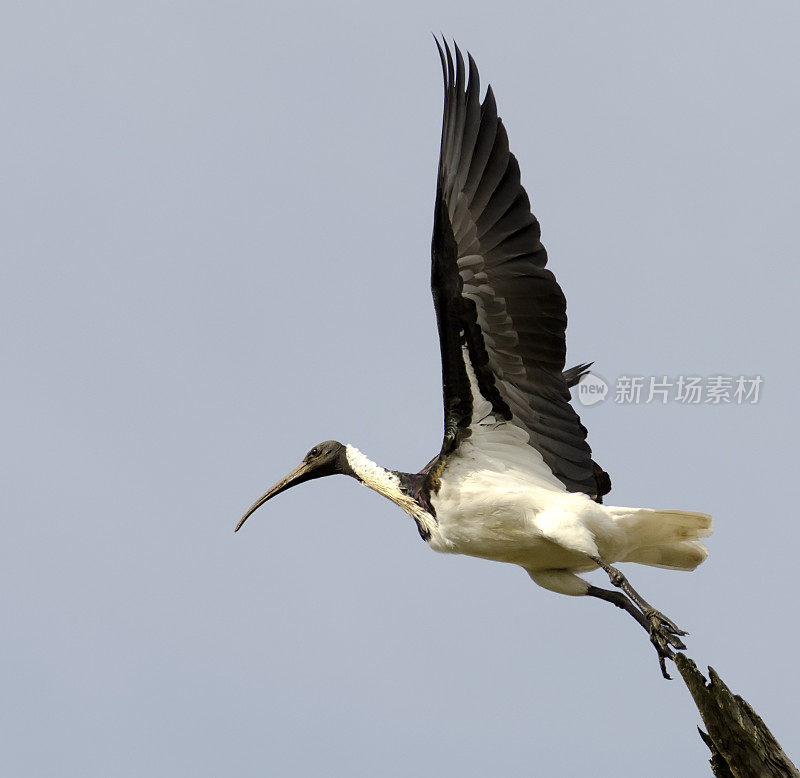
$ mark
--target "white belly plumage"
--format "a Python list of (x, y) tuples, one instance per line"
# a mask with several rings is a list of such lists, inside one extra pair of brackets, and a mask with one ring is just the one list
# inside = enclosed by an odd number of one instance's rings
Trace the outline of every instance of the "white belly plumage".
[(597, 567), (590, 557), (596, 555), (615, 562), (625, 550), (625, 538), (607, 511), (585, 495), (553, 490), (507, 472), (475, 471), (468, 475), (451, 480), (444, 477), (440, 491), (430, 499), (436, 512), (437, 524), (428, 542), (435, 551), (462, 554), (517, 564), (530, 571), (555, 568), (588, 571)]
[(543, 468), (501, 466), (474, 453), (454, 460), (443, 472), (438, 492), (430, 498), (437, 517), (428, 542), (435, 551), (462, 554), (520, 565), (541, 585), (568, 594), (584, 593), (586, 585), (572, 574), (598, 568), (592, 557), (608, 562), (629, 561), (673, 569), (692, 570), (706, 558), (707, 550), (699, 538), (708, 536), (712, 530), (711, 516), (702, 513), (600, 505), (583, 493), (570, 493)]

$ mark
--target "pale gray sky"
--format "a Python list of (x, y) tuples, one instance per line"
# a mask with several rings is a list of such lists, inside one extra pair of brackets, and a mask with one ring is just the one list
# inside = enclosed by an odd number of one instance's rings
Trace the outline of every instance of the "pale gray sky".
[(3, 431), (2, 649), (0, 773), (10, 776), (264, 776), (708, 775), (694, 708), (682, 683), (661, 680), (654, 652), (631, 618), (600, 602), (569, 599), (540, 590), (519, 569), (433, 554), (398, 509), (346, 479), (323, 479), (279, 497), (233, 536), (240, 512), (320, 439), (350, 441), (384, 465), (416, 470), (439, 448), (441, 432), (438, 344), (428, 287), (430, 234), (442, 95), (432, 31), (444, 31), (475, 55), (485, 84), (491, 80), (555, 271), (569, 299), (569, 360), (595, 360), (600, 375), (763, 375), (758, 405), (602, 404), (582, 411), (596, 457), (613, 476), (612, 504), (707, 510), (717, 521), (708, 562), (691, 575), (630, 566), (633, 584), (691, 632), (689, 654), (711, 665), (762, 714), (790, 755), (799, 758), (795, 567), (800, 525), (793, 501), (797, 480), (797, 223), (799, 174), (798, 3), (461, 2), (295, 4), (231, 3), (6, 3), (0, 22), (2, 198), (0, 287)]

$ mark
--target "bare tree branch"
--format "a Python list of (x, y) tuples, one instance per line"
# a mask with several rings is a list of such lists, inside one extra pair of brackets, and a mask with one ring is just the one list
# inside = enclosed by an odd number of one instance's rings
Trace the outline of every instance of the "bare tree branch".
[(675, 658), (676, 664), (693, 698), (709, 734), (699, 730), (701, 737), (712, 752), (711, 764), (714, 775), (718, 778), (800, 778), (800, 773), (783, 751), (780, 745), (759, 716), (743, 698), (732, 693), (713, 669), (709, 667), (709, 683), (699, 671), (694, 662), (683, 654), (678, 653)]

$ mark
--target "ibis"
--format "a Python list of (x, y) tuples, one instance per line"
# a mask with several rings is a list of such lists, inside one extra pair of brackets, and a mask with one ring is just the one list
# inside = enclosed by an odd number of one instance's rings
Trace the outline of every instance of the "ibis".
[[(566, 299), (548, 264), (540, 232), (490, 86), (481, 102), (479, 74), (472, 56), (437, 40), (444, 81), (444, 103), (432, 241), (431, 285), (439, 333), (444, 405), (444, 434), (440, 451), (416, 474), (382, 468), (354, 446), (330, 440), (312, 446), (298, 466), (255, 501), (238, 522), (237, 531), (256, 510), (283, 491), (313, 479), (336, 474), (349, 476), (396, 503), (415, 523), (421, 538), (436, 552), (466, 555), (518, 565), (541, 587), (565, 595), (597, 598), (623, 609), (646, 630), (656, 650), (663, 676), (669, 678), (664, 661), (685, 646), (681, 638), (687, 633), (647, 602), (614, 564), (627, 561), (674, 570), (694, 570), (708, 555), (701, 538), (711, 535), (712, 519), (706, 513), (604, 505), (603, 500), (612, 487), (609, 475), (593, 459), (586, 430), (572, 404), (569, 389), (581, 381), (591, 365), (582, 364), (565, 371)], [(593, 585), (580, 575), (602, 568), (615, 588), (607, 589)]]

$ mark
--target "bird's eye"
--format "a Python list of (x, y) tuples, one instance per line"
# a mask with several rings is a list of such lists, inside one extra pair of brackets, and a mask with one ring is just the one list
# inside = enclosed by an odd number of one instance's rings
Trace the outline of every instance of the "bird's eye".
[(315, 448), (312, 448), (310, 452), (309, 451), (310, 456), (314, 457), (318, 456), (320, 452), (318, 448), (314, 447)]

